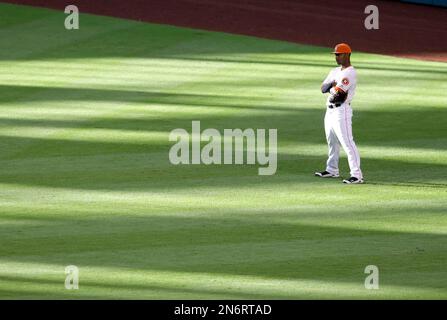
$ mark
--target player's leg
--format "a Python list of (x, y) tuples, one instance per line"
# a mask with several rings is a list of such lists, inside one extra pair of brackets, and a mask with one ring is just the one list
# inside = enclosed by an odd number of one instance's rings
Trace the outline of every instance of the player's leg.
[(324, 118), (324, 130), (326, 135), (326, 139), (328, 144), (328, 159), (326, 163), (326, 170), (319, 172), (315, 172), (315, 176), (323, 178), (338, 178), (338, 160), (340, 153), (340, 144), (334, 131), (332, 128), (333, 116), (327, 112)]
[(325, 130), (326, 138), (328, 146), (328, 157), (326, 165), (326, 171), (339, 176), (339, 163), (340, 143), (333, 129), (333, 116), (329, 114), (326, 114), (325, 119)]
[(339, 177), (339, 172), (338, 165), (339, 159), (340, 145), (335, 133), (332, 128), (333, 116), (327, 112), (324, 119), (325, 132), (326, 138), (328, 145), (328, 158), (325, 171), (315, 173), (316, 176), (325, 177)]
[(343, 106), (338, 110), (336, 123), (334, 123), (334, 130), (341, 144), (347, 155), (348, 160), (350, 169), (350, 176), (362, 180), (363, 178), (362, 172), (360, 168), (360, 156), (356, 145), (353, 138), (352, 129), (352, 111), (351, 107), (347, 106)]

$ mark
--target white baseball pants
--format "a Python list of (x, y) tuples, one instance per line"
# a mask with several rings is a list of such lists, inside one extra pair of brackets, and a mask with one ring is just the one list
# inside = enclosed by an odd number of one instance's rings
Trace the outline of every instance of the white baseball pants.
[(352, 135), (352, 109), (349, 104), (346, 103), (341, 106), (336, 108), (327, 108), (327, 109), (324, 121), (325, 127), (325, 132), (329, 150), (328, 151), (328, 157), (326, 171), (327, 171), (333, 174), (339, 174), (339, 167), (338, 169), (339, 160), (340, 146), (342, 146), (347, 156), (350, 169), (350, 175), (359, 179), (364, 179), (360, 167), (360, 156)]

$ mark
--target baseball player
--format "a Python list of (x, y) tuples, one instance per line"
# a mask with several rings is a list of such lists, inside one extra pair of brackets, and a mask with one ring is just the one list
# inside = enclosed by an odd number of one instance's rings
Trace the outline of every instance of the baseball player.
[(332, 69), (322, 84), (321, 89), (322, 93), (329, 93), (326, 104), (327, 108), (324, 121), (326, 138), (328, 145), (328, 158), (325, 172), (315, 172), (315, 176), (326, 178), (334, 178), (339, 177), (339, 167), (338, 169), (340, 146), (342, 146), (347, 155), (350, 169), (350, 178), (343, 180), (343, 183), (350, 184), (356, 184), (363, 183), (363, 176), (360, 167), (360, 156), (353, 138), (352, 131), (352, 112), (351, 103), (355, 93), (357, 78), (356, 71), (350, 62), (351, 49), (348, 44), (343, 43), (336, 45), (334, 53), (336, 61), (339, 67)]

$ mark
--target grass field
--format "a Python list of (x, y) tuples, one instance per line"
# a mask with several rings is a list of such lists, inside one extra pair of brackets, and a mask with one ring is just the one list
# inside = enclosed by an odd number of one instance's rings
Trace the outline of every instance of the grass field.
[[(399, 299), (447, 299), (447, 64), (354, 53), (352, 59), (360, 78), (354, 105), (354, 135), (361, 154), (366, 185), (344, 186), (340, 180), (318, 180), (312, 172), (324, 168), (327, 150), (323, 126), (325, 97), (319, 91), (320, 84), (334, 63), (330, 49), (102, 17), (81, 15), (80, 30), (65, 31), (63, 12), (0, 4), (0, 299), (68, 298), (183, 299), (277, 299)], [(203, 128), (278, 128), (278, 170), (275, 176), (257, 176), (258, 165), (172, 166), (168, 160), (169, 132), (177, 127), (191, 130), (191, 120), (200, 120)], [(375, 264), (380, 269), (380, 290), (364, 289), (364, 267)], [(80, 268), (80, 290), (65, 290), (65, 266), (73, 264)], [(346, 157), (340, 159), (343, 177), (349, 176)]]

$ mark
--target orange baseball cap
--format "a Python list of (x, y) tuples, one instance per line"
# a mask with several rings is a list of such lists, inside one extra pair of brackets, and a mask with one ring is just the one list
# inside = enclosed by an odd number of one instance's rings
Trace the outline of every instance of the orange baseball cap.
[(345, 43), (340, 43), (335, 46), (335, 50), (331, 53), (351, 53), (352, 51), (349, 45)]

